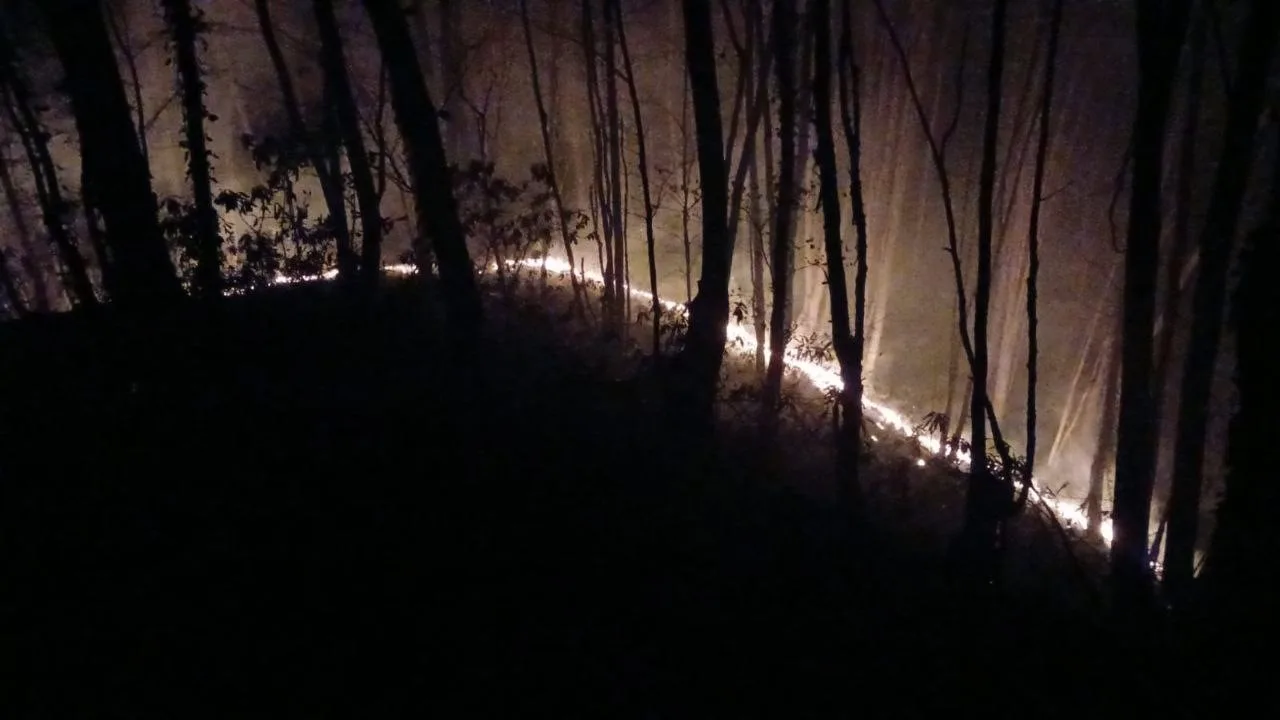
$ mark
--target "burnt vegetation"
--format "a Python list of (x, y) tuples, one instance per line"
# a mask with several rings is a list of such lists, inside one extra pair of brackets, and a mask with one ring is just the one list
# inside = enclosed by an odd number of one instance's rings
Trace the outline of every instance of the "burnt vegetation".
[(1272, 0), (962, 0), (489, 0), (15, 0), (0, 4), (0, 524), (3, 671), (12, 717), (126, 716), (599, 715), (623, 717), (901, 715), (968, 711), (1076, 717), (1140, 706), (1157, 717), (1219, 712), (1262, 695), (1280, 602), (1280, 485), (1273, 483), (1280, 230), (1280, 5)]

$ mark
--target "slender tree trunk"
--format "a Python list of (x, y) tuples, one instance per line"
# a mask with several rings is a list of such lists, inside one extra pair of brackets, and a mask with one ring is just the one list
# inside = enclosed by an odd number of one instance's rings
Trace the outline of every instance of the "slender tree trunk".
[(1137, 617), (1150, 602), (1150, 571), (1147, 559), (1147, 535), (1155, 467), (1156, 435), (1152, 386), (1154, 313), (1161, 231), (1161, 181), (1166, 130), (1177, 62), (1188, 20), (1190, 0), (1138, 0), (1136, 29), (1139, 67), (1138, 106), (1133, 135), (1133, 172), (1125, 262), (1124, 324), (1115, 490), (1114, 539), (1111, 548), (1112, 582), (1115, 609), (1123, 617)]
[(1218, 162), (1210, 203), (1199, 244), (1200, 265), (1194, 292), (1192, 326), (1182, 384), (1165, 566), (1166, 584), (1174, 601), (1185, 598), (1192, 579), (1211, 391), (1219, 352), (1231, 257), (1254, 154), (1254, 136), (1266, 99), (1268, 72), (1280, 27), (1280, 3), (1264, 0), (1253, 0), (1237, 60), (1237, 73), (1231, 88), (1223, 150)]
[(90, 191), (103, 217), (114, 273), (119, 279), (114, 298), (121, 306), (139, 309), (175, 301), (184, 295), (158, 224), (155, 197), (151, 187), (149, 169), (139, 147), (128, 104), (98, 2), (91, 0), (49, 0), (41, 3), (46, 26), (67, 77), (64, 86), (70, 97), (86, 171), (92, 186)]
[(1099, 434), (1091, 468), (1090, 481), (1085, 504), (1088, 531), (1096, 537), (1100, 535), (1102, 520), (1102, 501), (1109, 471), (1113, 469), (1116, 451), (1116, 437), (1121, 369), (1121, 338), (1117, 322), (1117, 332), (1108, 346), (1107, 358), (1104, 362), (1105, 382), (1099, 404)]
[[(1039, 352), (1037, 303), (1038, 299), (1040, 213), (1044, 194), (1044, 184), (1049, 144), (1058, 48), (1063, 11), (1064, 0), (1055, 0), (1050, 21), (1050, 31), (1039, 120), (1039, 136), (1037, 145), (1028, 236), (1027, 316), (1028, 320), (1028, 384), (1027, 388), (1025, 473), (1029, 481), (1032, 476), (1036, 458), (1038, 359)], [(1024, 487), (1024, 500), (1030, 486), (1029, 482)]]
[(305, 124), (291, 74), (280, 47), (269, 11), (269, 0), (255, 0), (255, 10), (260, 31), (264, 40), (282, 98), (282, 102), (291, 133), (295, 139), (303, 144), (308, 160), (315, 172), (329, 213), (328, 222), (338, 248), (352, 248), (352, 240), (347, 217), (344, 183), (340, 165), (332, 162), (321, 152), (320, 145)]
[(205, 123), (211, 116), (205, 108), (204, 94), (206, 87), (196, 48), (198, 35), (205, 30), (202, 12), (196, 13), (189, 0), (162, 0), (173, 45), (184, 117), (184, 143), (188, 164), (188, 175), (192, 185), (195, 208), (195, 236), (197, 263), (195, 282), (196, 292), (207, 299), (220, 298), (222, 285), (222, 254), (217, 212), (213, 204), (211, 154), (207, 147)]
[[(1280, 264), (1280, 142), (1272, 146), (1271, 195), (1267, 219), (1247, 238), (1240, 263), (1242, 273), (1234, 293), (1231, 316), (1237, 340), (1235, 378), (1239, 403), (1231, 424), (1227, 456), (1228, 475), (1209, 554), (1200, 580), (1207, 621), (1203, 624), (1218, 641), (1239, 655), (1221, 659), (1235, 662), (1219, 663), (1224, 673), (1234, 675), (1241, 669), (1255, 666), (1260, 643), (1267, 643), (1277, 630), (1276, 606), (1280, 603), (1280, 574), (1273, 560), (1280, 551), (1280, 526), (1275, 522), (1274, 509), (1280, 501), (1280, 486), (1274, 481), (1275, 409), (1280, 403), (1280, 351), (1273, 334), (1280, 320), (1280, 283), (1275, 282), (1274, 271)], [(1240, 682), (1249, 674), (1229, 679)]]
[(684, 81), (681, 109), (681, 152), (682, 198), (681, 217), (682, 237), (684, 253), (684, 271), (686, 290), (686, 303), (690, 303), (693, 297), (692, 288), (692, 278), (690, 224), (690, 213), (692, 205), (690, 182), (690, 174), (691, 160), (689, 154), (689, 117), (690, 93), (688, 73), (682, 73)]
[[(1197, 169), (1197, 145), (1200, 138), (1200, 118), (1206, 59), (1208, 20), (1203, 9), (1190, 24), (1188, 47), (1189, 72), (1185, 94), (1185, 118), (1180, 139), (1171, 254), (1165, 261), (1164, 304), (1156, 323), (1159, 339), (1156, 355), (1156, 376), (1160, 388), (1155, 395), (1155, 427), (1163, 428), (1170, 397), (1167, 388), (1174, 387), (1180, 378), (1174, 369), (1175, 347), (1187, 282), (1190, 278), (1188, 263), (1193, 248), (1192, 239), (1195, 182)], [(1167, 518), (1168, 499), (1167, 494), (1164, 500)]]
[[(8, 264), (8, 248), (0, 248), (0, 291), (8, 305), (10, 315), (15, 318), (26, 317), (28, 311), (16, 279)], [(29, 231), (22, 215), (15, 188), (12, 179), (7, 158), (0, 156), (0, 188), (3, 192), (22, 245), (29, 248)]]
[[(337, 256), (340, 276), (349, 279), (356, 278), (359, 263), (363, 265), (362, 281), (368, 287), (375, 287), (381, 275), (382, 218), (380, 197), (377, 191), (362, 132), (357, 107), (350, 83), (342, 40), (335, 15), (332, 0), (314, 0), (314, 11), (321, 41), (321, 53), (328, 98), (332, 104), (349, 165), (359, 210), (362, 239), (362, 256), (358, 262), (349, 236), (338, 235)], [(416, 54), (411, 58), (416, 65)]]
[[(13, 179), (8, 158), (0, 154), (0, 188), (3, 192), (14, 228), (17, 232), (20, 249), (23, 254), (19, 263), (29, 277), (33, 296), (29, 309), (39, 313), (48, 312), (48, 291), (44, 272), (37, 267), (34, 260), (35, 244), (32, 240), (30, 228), (22, 211), (19, 197)], [(23, 313), (28, 311), (26, 304), (22, 300), (20, 290), (14, 281), (12, 290), (15, 294), (11, 299), (11, 303)], [(6, 286), (6, 293), (11, 291)]]
[[(441, 286), (455, 339), (464, 354), (472, 350), (484, 316), (463, 227), (459, 218), (449, 170), (439, 130), (436, 110), (428, 93), (404, 16), (394, 0), (363, 0), (389, 73), (392, 104), (404, 143), (413, 184), (419, 227), (432, 234), (434, 250), (439, 265)], [(426, 271), (427, 257), (419, 256), (419, 265)]]
[(621, 299), (616, 293), (614, 258), (615, 232), (607, 185), (608, 139), (598, 73), (598, 62), (592, 5), (592, 0), (581, 0), (581, 35), (586, 70), (587, 96), (593, 144), (593, 172), (592, 195), (602, 232), (597, 233), (597, 245), (603, 245), (600, 269), (604, 282), (602, 301), (602, 319), (606, 331), (612, 331), (617, 313), (616, 308)]
[(767, 342), (767, 305), (765, 297), (765, 251), (763, 227), (764, 220), (761, 216), (761, 189), (758, 174), (758, 162), (753, 162), (749, 172), (748, 216), (750, 225), (750, 264), (752, 295), (752, 319), (756, 345), (754, 353), (755, 370), (759, 378), (763, 379), (766, 367), (765, 351)]
[(614, 17), (617, 24), (620, 48), (622, 53), (627, 87), (632, 108), (637, 142), (639, 169), (643, 197), (648, 269), (651, 295), (652, 333), (653, 352), (656, 357), (660, 349), (661, 325), (661, 303), (659, 298), (655, 244), (654, 217), (655, 210), (652, 195), (645, 135), (640, 103), (634, 73), (634, 69), (629, 49), (619, 1), (611, 0)]
[(809, 23), (813, 38), (812, 106), (816, 136), (815, 156), (819, 172), (827, 282), (831, 306), (832, 340), (844, 386), (840, 398), (843, 421), (837, 442), (842, 488), (852, 500), (858, 496), (857, 466), (859, 453), (861, 408), (855, 396), (862, 358), (853, 356), (856, 350), (851, 323), (844, 254), (838, 173), (831, 113), (833, 104), (830, 0), (812, 0)]
[(137, 56), (132, 47), (127, 34), (120, 26), (115, 3), (106, 3), (104, 7), (104, 16), (109, 29), (117, 44), (121, 49), (125, 62), (125, 67), (128, 73), (132, 92), (133, 108), (140, 149), (144, 158), (149, 162), (150, 158), (147, 134), (147, 123), (143, 99), (143, 86), (137, 64)]
[(62, 188), (48, 144), (49, 136), (40, 123), (31, 104), (31, 99), (25, 81), (18, 74), (12, 58), (5, 58), (2, 69), (4, 73), (2, 92), (5, 112), (21, 141), (33, 175), (38, 203), (41, 210), (41, 219), (50, 241), (67, 271), (64, 280), (71, 302), (96, 305), (96, 298), (86, 264), (67, 223), (66, 214), (69, 206), (62, 194)]
[(790, 338), (787, 315), (789, 288), (791, 282), (790, 261), (797, 198), (796, 117), (797, 92), (794, 72), (796, 15), (795, 0), (775, 0), (773, 8), (771, 38), (777, 60), (775, 67), (779, 100), (779, 131), (780, 145), (777, 201), (772, 238), (771, 256), (773, 285), (769, 343), (770, 354), (763, 392), (765, 426), (771, 433), (780, 402), (785, 350)]
[(576, 264), (572, 246), (573, 238), (568, 226), (568, 216), (565, 207), (556, 169), (550, 122), (543, 100), (536, 53), (534, 47), (528, 11), (528, 0), (520, 0), (520, 10), (530, 68), (533, 94), (537, 108), (547, 170), (547, 179), (552, 193), (567, 260), (570, 267), (570, 278), (573, 291), (575, 312), (583, 313), (582, 289), (575, 269)]
[(973, 385), (970, 404), (971, 426), (970, 442), (972, 457), (969, 486), (966, 504), (965, 529), (967, 548), (978, 580), (985, 582), (993, 581), (998, 573), (999, 531), (1005, 493), (1000, 481), (994, 477), (986, 461), (987, 427), (985, 412), (988, 404), (988, 322), (992, 275), (993, 195), (998, 147), (1005, 45), (1005, 20), (1007, 12), (1007, 0), (996, 0), (992, 22), (992, 47), (987, 79), (987, 101), (978, 204), (978, 261), (975, 291), (973, 339)]
[[(967, 33), (961, 49), (961, 59), (955, 81), (957, 102), (956, 111), (940, 136), (934, 133), (910, 68), (906, 50), (884, 7), (883, 0), (873, 0), (877, 15), (888, 34), (894, 54), (903, 72), (904, 79), (915, 115), (927, 142), (929, 157), (937, 178), (945, 215), (948, 242), (947, 251), (951, 260), (957, 300), (956, 315), (960, 344), (971, 371), (968, 390), (963, 394), (971, 396), (975, 361), (974, 344), (969, 331), (968, 318), (969, 309), (964, 279), (964, 268), (959, 250), (960, 240), (950, 175), (947, 168), (946, 155), (948, 145), (958, 127), (964, 92), (964, 61), (967, 51)], [(985, 420), (989, 427), (991, 436), (1006, 469), (1012, 465), (1008, 446), (1005, 442), (988, 393), (984, 392)], [(878, 324), (873, 327), (872, 358), (876, 357), (879, 336), (882, 331)], [(961, 405), (961, 421), (956, 427), (961, 428), (966, 424), (965, 417), (972, 408)], [(985, 448), (977, 450), (979, 458), (985, 455)], [(879, 315), (884, 316), (883, 303)]]
[(685, 24), (685, 48), (697, 134), (697, 145), (702, 193), (702, 264), (697, 295), (689, 306), (689, 328), (681, 358), (682, 371), (674, 393), (676, 418), (691, 431), (683, 436), (696, 449), (707, 449), (700, 446), (713, 429), (715, 398), (725, 346), (729, 308), (728, 296), (732, 247), (727, 228), (728, 194), (713, 27), (709, 4), (706, 0), (683, 0)]
[[(756, 142), (762, 119), (768, 110), (768, 77), (773, 60), (772, 53), (765, 43), (759, 42), (761, 33), (757, 28), (763, 24), (763, 18), (759, 17), (759, 6), (753, 3), (752, 11), (748, 15), (749, 40), (742, 50), (746, 60), (743, 64), (746, 79), (741, 85), (740, 91), (746, 104), (746, 127), (743, 140), (743, 149), (734, 172), (730, 193), (728, 224), (731, 242), (736, 243), (743, 200), (746, 191), (749, 171), (754, 166)], [(752, 74), (751, 69), (758, 48), (760, 70), (758, 75)]]
[(862, 145), (861, 104), (861, 70), (854, 57), (850, 3), (842, 0), (839, 57), (841, 119), (849, 157), (850, 190), (852, 215), (855, 236), (857, 263), (855, 274), (854, 322), (852, 330), (851, 367), (846, 392), (850, 394), (850, 404), (856, 416), (846, 415), (846, 422), (855, 422), (860, 430), (862, 421), (862, 407), (864, 395), (864, 370), (866, 298), (868, 267), (868, 230), (861, 169)]
[(619, 97), (617, 83), (617, 65), (615, 51), (615, 30), (613, 18), (606, 12), (603, 17), (605, 77), (605, 114), (609, 185), (610, 193), (608, 202), (610, 222), (613, 232), (613, 254), (610, 260), (613, 270), (611, 275), (614, 285), (613, 293), (616, 299), (613, 323), (620, 332), (626, 325), (626, 306), (628, 298), (626, 286), (626, 262), (624, 214), (622, 151), (622, 130), (619, 112)]

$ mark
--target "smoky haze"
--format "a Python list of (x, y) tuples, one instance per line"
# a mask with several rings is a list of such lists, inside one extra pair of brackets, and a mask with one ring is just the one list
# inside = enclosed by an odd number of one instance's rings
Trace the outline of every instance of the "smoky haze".
[[(1132, 18), (1125, 2), (1068, 3), (1062, 33), (1041, 226), (1039, 472), (1053, 488), (1070, 482), (1069, 496), (1083, 498), (1097, 438), (1118, 319), (1122, 233), (1126, 194), (1120, 178), (1134, 109)], [(866, 376), (871, 394), (890, 400), (914, 419), (936, 410), (959, 419), (967, 403), (967, 370), (957, 337), (956, 297), (939, 184), (900, 61), (873, 3), (856, 3), (854, 50), (862, 70), (863, 116), (862, 172), (869, 228)], [(491, 161), (499, 174), (519, 181), (544, 158), (518, 6), (514, 0), (419, 3), (410, 21), (433, 95), (444, 111), (443, 135), (450, 162)], [(1025, 304), (1029, 202), (1050, 3), (1038, 0), (1011, 8), (996, 185), (990, 393), (1009, 441), (1021, 446), (1027, 364)], [(990, 9), (985, 1), (885, 0), (887, 14), (902, 43), (929, 127), (940, 137), (954, 121), (946, 152), (970, 293)], [(696, 186), (690, 202), (691, 268), (685, 266), (683, 182), (698, 183), (679, 4), (668, 0), (623, 2), (654, 183), (659, 290), (665, 298), (687, 301), (687, 276), (698, 277), (699, 217)], [(216, 187), (245, 191), (262, 180), (243, 139), (285, 134), (287, 125), (276, 79), (250, 0), (201, 1), (210, 30), (203, 36)], [(579, 3), (565, 0), (531, 0), (531, 24), (560, 179), (568, 206), (589, 211), (594, 161)], [(109, 0), (120, 66), (145, 132), (155, 191), (161, 198), (188, 193), (177, 88), (161, 15), (150, 0)], [(354, 90), (367, 134), (385, 136), (389, 157), (398, 145), (373, 32), (358, 4), (336, 2)], [(792, 312), (798, 336), (829, 333), (830, 310), (820, 247), (821, 213), (810, 190), (799, 213)], [(324, 102), (317, 33), (309, 2), (273, 0), (270, 5), (280, 43), (310, 124), (316, 125)], [(729, 148), (731, 178), (740, 160), (750, 99), (740, 100), (740, 48), (750, 44), (748, 21), (734, 2), (729, 16), (716, 12), (723, 118), (736, 145)], [(19, 48), (39, 95), (51, 107), (45, 116), (65, 179), (77, 186), (80, 166), (72, 118), (55, 89), (59, 73), (53, 54), (33, 33)], [(624, 109), (625, 234), (632, 284), (647, 288), (644, 223), (633, 122)], [(411, 197), (391, 186), (383, 197), (383, 215), (397, 220), (384, 248), (384, 261), (392, 262), (410, 247)], [(744, 200), (735, 250), (732, 301), (751, 306), (750, 218)], [(802, 139), (805, 187), (816, 187), (811, 140)], [(589, 270), (601, 271), (595, 246), (584, 241), (576, 253)], [(15, 180), (29, 197), (33, 180), (15, 168)], [(6, 243), (17, 243), (13, 217), (4, 217)], [(1204, 134), (1213, 138), (1221, 118), (1206, 117)], [(301, 185), (321, 204), (317, 183), (304, 177)], [(6, 157), (19, 153), (16, 140), (6, 133)], [(840, 181), (847, 185), (847, 154), (840, 152)], [(55, 259), (44, 249), (34, 261), (53, 268)], [(755, 148), (763, 186), (765, 147)], [(56, 306), (64, 302), (54, 286), (45, 299)], [(1178, 95), (1174, 120), (1186, 111), (1186, 99)], [(852, 247), (852, 228), (845, 223), (846, 248)]]

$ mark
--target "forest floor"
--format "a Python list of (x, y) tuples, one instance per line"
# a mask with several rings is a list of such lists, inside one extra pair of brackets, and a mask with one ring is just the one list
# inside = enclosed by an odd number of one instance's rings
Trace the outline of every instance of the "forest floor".
[[(1158, 644), (1122, 641), (1100, 607), (1101, 557), (1079, 541), (1068, 554), (1058, 532), (1031, 513), (1014, 522), (1003, 587), (973, 593), (949, 570), (946, 548), (960, 520), (963, 479), (937, 462), (918, 468), (909, 442), (885, 438), (863, 468), (869, 511), (855, 520), (837, 501), (818, 400), (811, 395), (783, 433), (781, 461), (765, 454), (748, 423), (726, 421), (713, 472), (693, 472), (662, 423), (655, 380), (633, 354), (609, 350), (559, 310), (565, 303), (491, 302), (482, 360), (463, 367), (452, 361), (420, 288), (398, 281), (372, 301), (355, 302), (331, 285), (291, 286), (177, 311), (142, 328), (84, 314), (40, 318), (0, 327), (0, 467), (3, 473), (0, 535), (10, 561), (3, 584), (4, 677), (15, 679), (12, 717), (302, 717), (399, 716), (426, 711), (451, 716), (583, 715), (609, 717), (913, 715), (974, 710), (1055, 718), (1136, 706), (1177, 717), (1184, 713)], [(1142, 668), (1120, 684), (1114, 672)]]

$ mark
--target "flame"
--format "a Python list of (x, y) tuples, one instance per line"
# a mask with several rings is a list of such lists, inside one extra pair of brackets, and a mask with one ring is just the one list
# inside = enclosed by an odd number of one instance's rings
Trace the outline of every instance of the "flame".
[[(914, 441), (931, 455), (962, 469), (969, 467), (972, 458), (966, 450), (947, 451), (936, 437), (918, 434), (907, 416), (883, 402), (864, 396), (863, 405), (878, 428), (890, 430)], [(843, 390), (843, 383), (837, 366), (800, 357), (796, 350), (788, 349), (783, 355), (786, 368), (804, 378), (819, 391)], [(1082, 530), (1087, 529), (1088, 521), (1084, 510), (1077, 504), (1059, 499), (1032, 477), (1031, 493), (1053, 512), (1064, 525)], [(509, 267), (543, 270), (561, 276), (575, 275), (584, 282), (595, 285), (604, 285), (604, 276), (592, 271), (577, 271), (566, 261), (553, 257), (504, 262)], [(759, 344), (752, 330), (740, 324), (731, 322), (726, 329), (727, 349), (741, 356), (753, 356)], [(321, 274), (289, 277), (279, 274), (273, 279), (272, 284), (291, 284), (335, 279), (339, 273), (335, 268)], [(387, 274), (405, 276), (417, 274), (417, 266), (410, 264), (395, 264), (382, 267)], [(1113, 541), (1114, 532), (1112, 520), (1104, 519), (1099, 529), (1102, 540), (1109, 547)], [(688, 315), (685, 304), (659, 298), (659, 304), (670, 313)], [(629, 294), (636, 299), (652, 302), (653, 293), (628, 287)], [(924, 458), (918, 458), (916, 463), (920, 468), (928, 465)], [(497, 264), (490, 264), (488, 271), (497, 271)], [(877, 435), (870, 435), (873, 442), (879, 442)], [(770, 350), (766, 342), (763, 348), (766, 354)]]
[[(932, 455), (963, 469), (968, 467), (971, 461), (970, 453), (961, 450), (948, 453), (936, 437), (919, 435), (907, 416), (883, 402), (864, 396), (863, 402), (864, 410), (870, 412), (878, 427), (890, 429), (904, 437), (913, 439)], [(801, 358), (793, 349), (784, 352), (784, 363), (789, 370), (803, 377), (818, 390), (842, 390), (844, 385), (837, 366)], [(1049, 492), (1033, 477), (1031, 492), (1067, 526), (1083, 530), (1089, 526), (1085, 511), (1074, 503), (1057, 498)], [(740, 355), (753, 356), (759, 344), (753, 331), (744, 325), (732, 322), (726, 327), (727, 349)], [(550, 273), (566, 275), (576, 272), (568, 263), (558, 258), (549, 257), (544, 259), (530, 259), (518, 262), (508, 262), (508, 265), (540, 270), (544, 268)], [(1104, 519), (1099, 529), (1103, 541), (1109, 548), (1114, 534), (1112, 520)], [(684, 315), (688, 312), (684, 304), (659, 298), (659, 302), (666, 310)], [(579, 279), (601, 286), (605, 280), (599, 273), (576, 271)], [(633, 288), (628, 290), (632, 297), (651, 302), (654, 296), (649, 292)], [(919, 458), (916, 465), (923, 467), (927, 464), (923, 458)], [(769, 353), (769, 346), (765, 342), (764, 351)], [(872, 434), (873, 441), (878, 442), (879, 438)]]

